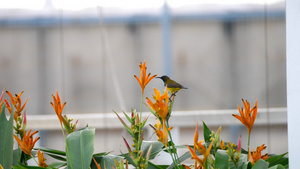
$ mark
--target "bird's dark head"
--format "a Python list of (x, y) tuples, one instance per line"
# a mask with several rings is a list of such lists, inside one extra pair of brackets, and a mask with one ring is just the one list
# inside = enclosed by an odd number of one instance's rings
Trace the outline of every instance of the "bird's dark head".
[(164, 75), (160, 77), (156, 77), (161, 79), (165, 82), (169, 79), (170, 79), (168, 76)]

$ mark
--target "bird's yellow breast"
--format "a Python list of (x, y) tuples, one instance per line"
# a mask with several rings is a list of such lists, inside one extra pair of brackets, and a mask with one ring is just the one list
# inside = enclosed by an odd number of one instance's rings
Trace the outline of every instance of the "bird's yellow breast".
[(182, 88), (178, 87), (170, 87), (172, 88), (168, 87), (167, 86), (167, 90), (169, 90), (172, 94), (177, 92)]

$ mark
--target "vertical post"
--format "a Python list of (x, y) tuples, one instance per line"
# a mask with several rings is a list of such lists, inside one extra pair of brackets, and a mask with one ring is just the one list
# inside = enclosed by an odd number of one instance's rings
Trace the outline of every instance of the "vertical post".
[(287, 99), (288, 121), (288, 139), (289, 161), (289, 168), (298, 168), (300, 165), (300, 160), (298, 160), (298, 155), (300, 151), (300, 146), (298, 146), (300, 138), (299, 132), (300, 128), (299, 104), (300, 100), (300, 46), (299, 48), (300, 40), (300, 36), (299, 32), (300, 28), (300, 9), (299, 11), (300, 1), (298, 0), (287, 0), (286, 3), (286, 56), (287, 78)]
[(162, 12), (161, 23), (162, 30), (163, 48), (163, 60), (164, 74), (171, 76), (171, 62), (170, 37), (170, 19), (169, 8), (167, 2), (167, 0), (165, 0), (162, 8)]
[[(171, 63), (170, 36), (170, 16), (169, 9), (168, 5), (167, 0), (165, 0), (163, 5), (162, 8), (161, 21), (162, 37), (163, 43), (162, 41), (163, 55), (163, 71), (165, 75), (171, 76)], [(178, 143), (179, 134), (179, 130), (178, 127), (174, 127), (171, 131), (172, 136), (175, 144)], [(161, 156), (160, 160), (158, 160), (158, 163), (165, 161), (166, 162), (171, 163), (172, 161), (169, 154), (165, 153), (164, 152)]]

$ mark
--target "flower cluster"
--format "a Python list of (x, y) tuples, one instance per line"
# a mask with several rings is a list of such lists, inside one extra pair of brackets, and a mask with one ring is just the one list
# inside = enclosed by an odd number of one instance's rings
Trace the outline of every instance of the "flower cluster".
[(63, 124), (68, 134), (69, 134), (75, 131), (78, 120), (73, 124), (71, 122), (74, 120), (70, 118), (68, 118), (65, 114), (63, 117), (62, 113), (63, 109), (66, 104), (66, 102), (64, 102), (61, 106), (61, 101), (57, 90), (56, 92), (56, 96), (52, 94), (53, 102), (50, 102), (50, 103), (53, 107), (59, 120), (61, 125)]
[[(205, 168), (206, 165), (205, 164), (207, 160), (210, 156), (210, 153), (214, 140), (212, 140), (208, 147), (209, 148), (205, 148), (203, 144), (204, 140), (202, 140), (198, 141), (199, 136), (198, 129), (198, 123), (197, 123), (195, 132), (194, 137), (194, 149), (192, 149), (188, 144), (187, 146), (189, 149), (192, 156), (192, 160), (193, 158), (195, 161), (194, 167), (197, 168)], [(197, 151), (203, 155), (203, 157), (201, 160), (198, 156), (196, 152)]]
[(29, 130), (26, 136), (26, 130), (24, 135), (21, 141), (15, 134), (14, 136), (23, 152), (29, 155), (32, 155), (31, 152), (35, 144), (40, 138), (41, 137), (35, 137), (37, 138), (33, 139), (33, 135), (34, 135), (39, 132), (37, 131), (36, 131), (32, 133), (31, 134), (31, 130)]
[[(239, 115), (233, 114), (232, 116), (238, 119), (248, 129), (248, 151), (242, 149), (242, 136), (239, 137), (237, 145), (231, 142), (226, 142), (221, 139), (221, 127), (215, 132), (210, 130), (207, 125), (203, 121), (203, 132), (204, 140), (200, 139), (197, 122), (192, 146), (190, 145), (177, 146), (173, 141), (169, 121), (172, 114), (172, 108), (174, 103), (175, 93), (169, 93), (167, 85), (162, 92), (155, 88), (153, 97), (150, 99), (147, 97), (143, 98), (145, 88), (156, 75), (147, 74), (145, 61), (139, 64), (140, 72), (140, 77), (134, 76), (140, 85), (142, 95), (140, 112), (133, 110), (128, 114), (123, 111), (124, 118), (126, 118), (129, 125), (124, 121), (118, 113), (114, 111), (120, 121), (131, 137), (134, 144), (130, 145), (125, 137), (122, 137), (129, 153), (122, 153), (118, 155), (114, 155), (107, 153), (94, 153), (94, 148), (95, 128), (89, 127), (88, 126), (82, 129), (76, 130), (78, 119), (74, 124), (72, 118), (68, 118), (63, 112), (66, 102), (62, 102), (58, 92), (52, 96), (53, 101), (50, 102), (55, 112), (61, 127), (65, 143), (65, 151), (58, 150), (47, 148), (35, 148), (35, 145), (40, 138), (36, 135), (39, 131), (26, 130), (27, 122), (25, 107), (29, 99), (29, 97), (23, 105), (21, 98), (23, 91), (18, 94), (13, 95), (8, 91), (3, 90), (0, 96), (0, 124), (1, 128), (0, 132), (0, 136), (6, 136), (0, 138), (0, 169), (12, 168), (16, 169), (25, 168), (53, 168), (51, 169), (66, 168), (72, 169), (79, 168), (85, 168), (98, 169), (105, 168), (128, 169), (130, 164), (133, 168), (142, 169), (150, 168), (203, 169), (226, 169), (230, 168), (241, 169), (261, 168), (259, 169), (278, 168), (288, 168), (288, 158), (284, 157), (287, 153), (280, 155), (271, 155), (262, 153), (266, 148), (265, 144), (259, 146), (251, 151), (250, 144), (250, 137), (257, 114), (257, 100), (252, 108), (247, 100), (242, 99), (243, 107), (237, 106)], [(150, 141), (144, 140), (144, 128), (151, 113), (155, 116), (157, 122), (153, 125), (149, 124), (154, 130), (157, 137), (157, 141)], [(155, 164), (151, 161), (158, 156), (162, 152), (168, 152), (172, 160), (172, 164), (164, 165), (159, 165)], [(47, 165), (44, 153), (50, 157), (60, 161)], [(148, 116), (143, 117), (142, 112), (142, 108), (145, 104), (151, 112)], [(33, 158), (39, 167), (29, 167), (27, 161)], [(14, 137), (19, 146), (16, 151), (13, 150), (13, 139)], [(184, 160), (190, 158), (195, 162), (186, 166)], [(177, 152), (179, 148), (187, 151), (180, 157)], [(6, 109), (10, 114), (10, 119), (7, 121), (5, 113)], [(11, 101), (4, 99), (5, 92)], [(15, 134), (12, 133), (14, 128)], [(13, 162), (15, 159), (18, 163)]]
[(139, 83), (141, 87), (142, 95), (144, 92), (144, 90), (146, 86), (153, 78), (157, 76), (158, 75), (153, 75), (152, 77), (150, 72), (148, 75), (146, 71), (147, 69), (145, 60), (142, 64), (142, 61), (139, 65), (140, 69), (140, 78), (138, 78), (135, 74), (134, 76), (137, 80)]

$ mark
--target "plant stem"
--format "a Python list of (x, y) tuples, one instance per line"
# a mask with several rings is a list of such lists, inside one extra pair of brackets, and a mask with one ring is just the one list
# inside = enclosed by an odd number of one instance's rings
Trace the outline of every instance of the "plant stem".
[[(61, 123), (61, 127), (63, 135), (66, 145), (66, 151), (68, 152), (66, 152), (69, 157), (70, 157), (70, 153), (69, 152), (67, 143), (66, 138), (62, 124)], [(71, 158), (69, 158), (70, 164), (72, 169), (73, 169), (73, 164), (72, 166)], [(68, 158), (67, 157), (67, 159), (68, 159)]]
[(168, 147), (167, 150), (171, 157), (173, 162), (174, 162), (175, 169), (176, 168), (178, 168), (178, 165), (176, 160), (174, 159), (175, 157), (174, 158), (171, 150), (171, 147)]
[[(172, 146), (173, 152), (168, 151), (170, 154), (175, 165), (175, 168), (181, 168), (179, 167), (180, 163), (176, 148), (171, 135), (171, 133), (168, 129), (169, 138), (170, 136), (170, 141), (172, 142)], [(167, 130), (169, 127), (169, 123), (167, 119), (166, 124)], [(167, 149), (171, 149), (171, 147), (170, 147)], [(173, 156), (174, 154), (174, 158)]]
[(250, 147), (250, 131), (248, 134), (248, 147)]
[(39, 167), (39, 164), (33, 156), (32, 154), (29, 155), (33, 158), (31, 159), (35, 159), (34, 160)]
[(141, 126), (140, 128), (141, 124), (142, 116), (142, 112), (143, 98), (143, 94), (142, 92), (141, 99), (140, 114), (139, 120), (138, 124), (137, 124), (139, 128), (138, 139), (137, 152), (137, 154), (139, 157), (141, 152), (140, 151), (141, 140), (142, 142), (141, 137)]
[[(172, 147), (174, 155), (174, 159), (173, 156), (172, 154), (171, 154), (173, 162), (174, 162), (175, 166), (175, 168), (181, 168), (179, 167), (180, 163), (176, 148), (175, 149), (175, 145), (172, 138), (171, 132), (168, 130), (168, 135), (169, 133), (170, 140), (172, 143)], [(169, 127), (169, 118), (171, 115), (172, 110), (174, 101), (175, 99), (175, 95), (171, 96), (171, 101), (169, 111), (168, 117), (169, 116), (166, 120), (166, 124), (167, 130)]]

